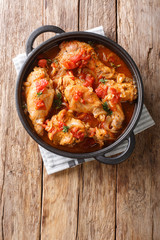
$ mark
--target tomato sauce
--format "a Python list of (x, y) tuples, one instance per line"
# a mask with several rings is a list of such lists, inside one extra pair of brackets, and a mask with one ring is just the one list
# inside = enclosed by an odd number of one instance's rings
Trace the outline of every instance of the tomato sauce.
[[(106, 66), (111, 67), (116, 66), (116, 71), (120, 73), (123, 73), (128, 77), (132, 78), (132, 75), (130, 71), (122, 59), (116, 54), (109, 49), (101, 45), (97, 44), (94, 47), (94, 48), (99, 58)], [(45, 130), (44, 136), (41, 137), (45, 142), (54, 147), (64, 151), (75, 153), (80, 153), (91, 152), (99, 150), (101, 148), (98, 144), (94, 142), (94, 139), (86, 137), (82, 142), (74, 145), (74, 147), (55, 145), (50, 141), (48, 137), (48, 134)], [(124, 132), (130, 121), (134, 112), (135, 104), (136, 103), (122, 102), (122, 107), (125, 117), (125, 121), (124, 119), (123, 125), (116, 137), (117, 138)], [(98, 120), (94, 118), (93, 114), (75, 113), (76, 118), (89, 123), (91, 127), (95, 128), (98, 124)], [(42, 57), (46, 59), (53, 59), (57, 55), (59, 51), (59, 47), (57, 46), (44, 53), (40, 58)], [(52, 107), (47, 118), (50, 118), (64, 108), (65, 107), (63, 107), (58, 110), (57, 110), (53, 107)], [(109, 145), (115, 141), (108, 140), (103, 147), (103, 148)], [(28, 117), (28, 119), (28, 120), (33, 129), (32, 123)], [(49, 76), (51, 72), (51, 66), (49, 69)], [(76, 70), (73, 70), (73, 73), (76, 74)], [(77, 94), (78, 95), (74, 97), (79, 97), (80, 94)], [(93, 83), (88, 83), (91, 84)]]

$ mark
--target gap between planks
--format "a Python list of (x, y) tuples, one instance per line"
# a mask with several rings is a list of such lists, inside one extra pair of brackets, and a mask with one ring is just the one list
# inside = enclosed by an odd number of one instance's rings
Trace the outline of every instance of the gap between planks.
[[(76, 235), (75, 240), (78, 240), (79, 221), (80, 200), (80, 194), (83, 194), (83, 186), (84, 178), (83, 169), (83, 165), (82, 163), (79, 169), (79, 179), (78, 177), (79, 185), (78, 193), (77, 208), (77, 224)], [(44, 165), (42, 160), (42, 166), (41, 183), (41, 201), (40, 218), (40, 222), (39, 239), (41, 240), (42, 234), (42, 226), (43, 208), (43, 194), (44, 190), (43, 186), (44, 182)], [(117, 221), (116, 216), (117, 218), (117, 166), (115, 166), (116, 168), (115, 186), (115, 240), (116, 240), (116, 235)], [(116, 17), (115, 23), (116, 41), (117, 43), (118, 38), (118, 34), (117, 27), (118, 29), (117, 20), (117, 0), (115, 0), (115, 19)], [(78, 22), (77, 26), (79, 32), (80, 29), (80, 0), (78, 0), (78, 4), (77, 13)], [(42, 14), (45, 18), (45, 0), (42, 0), (43, 4)], [(44, 25), (44, 17), (42, 20), (42, 25)], [(80, 186), (82, 182), (82, 193), (80, 187)], [(44, 38), (43, 36), (43, 40), (44, 42)], [(81, 179), (82, 177), (82, 181), (81, 183)]]

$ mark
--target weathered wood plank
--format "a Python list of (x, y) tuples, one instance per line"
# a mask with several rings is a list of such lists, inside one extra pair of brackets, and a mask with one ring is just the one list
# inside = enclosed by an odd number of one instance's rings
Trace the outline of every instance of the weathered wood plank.
[(79, 178), (79, 167), (71, 169), (59, 173), (48, 176), (45, 170), (44, 170), (43, 193), (43, 212), (42, 217), (41, 238), (42, 240), (49, 239), (61, 240), (72, 239), (76, 239), (77, 223), (78, 200)]
[(79, 9), (80, 12), (79, 17), (79, 26), (80, 30), (86, 30), (90, 28), (96, 27), (102, 25), (104, 29), (106, 36), (111, 38), (112, 40), (116, 40), (116, 1), (106, 0), (102, 0), (98, 1), (94, 0), (80, 0)]
[(40, 220), (41, 198), (41, 158), (37, 146), (25, 131), (21, 124), (16, 112), (14, 94), (15, 90), (16, 74), (12, 61), (12, 58), (25, 51), (25, 43), (31, 31), (42, 24), (42, 5), (40, 1), (38, 7), (39, 11), (37, 11), (37, 2), (28, 0), (24, 1), (18, 0), (16, 2), (7, 0), (0, 2), (0, 28), (1, 36), (0, 40), (1, 50), (0, 58), (1, 64), (0, 76), (1, 80), (0, 95), (1, 95), (0, 110), (0, 123), (1, 129), (0, 146), (1, 146), (0, 159), (0, 239), (12, 239), (16, 240), (21, 239), (39, 239)]
[[(41, 238), (42, 240), (48, 239), (61, 240), (72, 239), (76, 239), (77, 225), (78, 199), (79, 185), (79, 166), (59, 173), (48, 176), (44, 168), (43, 191), (43, 210), (42, 215)], [(63, 1), (63, 3), (60, 1), (50, 1), (46, 0), (44, 7), (44, 24), (50, 24), (55, 25), (60, 27), (66, 31), (74, 31), (78, 30), (78, 1), (72, 0)], [(46, 33), (45, 35), (45, 39), (53, 35)]]
[(98, 163), (95, 160), (94, 162), (86, 163), (82, 166), (81, 179), (79, 198), (79, 212), (78, 231), (78, 235), (77, 239), (98, 240), (96, 239), (102, 240), (106, 239), (111, 240), (115, 239), (115, 205), (116, 183), (116, 168)]
[[(158, 240), (160, 235), (159, 221), (160, 217), (160, 175), (159, 150), (160, 146), (159, 133), (159, 110), (160, 106), (159, 91), (159, 42), (160, 4), (158, 0), (148, 1), (118, 1), (118, 41), (133, 57), (140, 68), (144, 82), (145, 92), (145, 102), (156, 122), (156, 127), (150, 129), (136, 137), (137, 145), (135, 152), (130, 159), (118, 167), (117, 202), (116, 201), (116, 167), (102, 165), (96, 162), (87, 163), (82, 166), (49, 176), (44, 169), (43, 184), (43, 202), (42, 225), (40, 229), (41, 201), (41, 158), (37, 146), (24, 130), (17, 116), (13, 96), (16, 76), (12, 60), (15, 55), (24, 51), (26, 40), (31, 31), (43, 24), (52, 24), (57, 25), (67, 31), (78, 29), (83, 30), (101, 25), (105, 27), (105, 33), (115, 41), (116, 35), (116, 16), (115, 11), (116, 7), (114, 1), (68, 1), (60, 2), (47, 0), (43, 2), (26, 0), (27, 1), (16, 0), (16, 3), (12, 3), (7, 0), (0, 3), (0, 24), (1, 36), (0, 40), (1, 50), (0, 60), (3, 67), (0, 71), (1, 84), (0, 93), (0, 125), (1, 129), (0, 150), (0, 239), (38, 239), (41, 229), (42, 239), (52, 239), (56, 240), (71, 239), (88, 240), (115, 239), (115, 224), (117, 224), (116, 239), (153, 239)], [(41, 35), (36, 42), (40, 42), (45, 38)], [(115, 209), (117, 204), (117, 218), (115, 223)], [(78, 22), (78, 10), (80, 18)], [(47, 37), (52, 35), (44, 35)]]
[(159, 154), (160, 142), (159, 134), (160, 126), (159, 122), (160, 114), (160, 94), (159, 96), (160, 83), (159, 79), (160, 71), (159, 67), (160, 63), (159, 53), (160, 35), (160, 29), (156, 26), (160, 26), (160, 3), (158, 0), (150, 1), (126, 1), (122, 0), (118, 2), (118, 42), (130, 53), (140, 69), (144, 84), (145, 98), (145, 102), (154, 119), (156, 122), (156, 126), (142, 133), (136, 137), (136, 147), (134, 153), (128, 161), (118, 166), (118, 177), (117, 181), (118, 185), (117, 190), (117, 239), (151, 239), (158, 240), (160, 235), (159, 221), (160, 217), (160, 163), (160, 152)]
[[(77, 239), (97, 240), (105, 240), (103, 239), (111, 240), (115, 239), (115, 207), (116, 185), (116, 167), (104, 165), (95, 161), (83, 164), (81, 171), (81, 177), (79, 199), (79, 211), (78, 230)], [(103, 25), (106, 35), (116, 41), (116, 22), (115, 1), (85, 1), (81, 0), (80, 3), (79, 26), (79, 30), (86, 30), (90, 28), (96, 27), (100, 25)]]

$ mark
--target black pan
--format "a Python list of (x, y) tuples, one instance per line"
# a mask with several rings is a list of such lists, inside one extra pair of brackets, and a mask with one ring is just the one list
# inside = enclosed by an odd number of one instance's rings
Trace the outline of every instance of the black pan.
[[(89, 158), (93, 157), (97, 160), (106, 164), (117, 164), (124, 161), (130, 156), (134, 149), (135, 145), (135, 139), (133, 131), (140, 117), (142, 111), (143, 101), (143, 86), (141, 76), (137, 67), (135, 63), (129, 54), (119, 45), (110, 39), (104, 36), (98, 34), (87, 32), (70, 32), (66, 33), (61, 29), (55, 26), (50, 25), (46, 25), (39, 28), (34, 31), (30, 36), (27, 42), (26, 47), (27, 59), (23, 65), (17, 79), (16, 90), (16, 106), (19, 117), (24, 127), (31, 137), (39, 144), (46, 149), (52, 152), (62, 156), (79, 159)], [(138, 99), (137, 99), (133, 116), (128, 126), (122, 135), (112, 144), (97, 151), (86, 153), (72, 153), (60, 150), (53, 147), (42, 140), (36, 133), (29, 124), (24, 113), (22, 106), (21, 91), (23, 83), (26, 79), (30, 71), (32, 70), (33, 64), (36, 60), (37, 56), (46, 51), (58, 45), (63, 41), (68, 41), (74, 39), (84, 41), (94, 41), (102, 44), (116, 53), (126, 64), (130, 70), (135, 81), (136, 81), (138, 92)], [(57, 33), (57, 35), (42, 43), (37, 48), (33, 49), (33, 43), (37, 36), (45, 32), (52, 32)], [(124, 140), (128, 140), (128, 145), (125, 151), (119, 155), (115, 157), (105, 157), (105, 154), (109, 152), (121, 144)]]

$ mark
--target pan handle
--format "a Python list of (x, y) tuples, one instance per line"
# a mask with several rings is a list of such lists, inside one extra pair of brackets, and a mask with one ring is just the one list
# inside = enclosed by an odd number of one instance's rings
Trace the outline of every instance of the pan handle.
[(65, 31), (60, 28), (56, 26), (50, 25), (44, 25), (46, 26), (42, 26), (33, 31), (29, 37), (26, 44), (26, 50), (27, 56), (33, 49), (33, 44), (36, 38), (41, 34), (45, 32), (52, 32), (60, 34), (60, 33), (64, 33)]
[(132, 153), (135, 147), (135, 137), (133, 131), (127, 140), (128, 141), (128, 145), (125, 151), (119, 155), (115, 157), (105, 157), (105, 155), (98, 156), (94, 157), (97, 158), (95, 159), (105, 164), (117, 164), (122, 162), (126, 160)]

